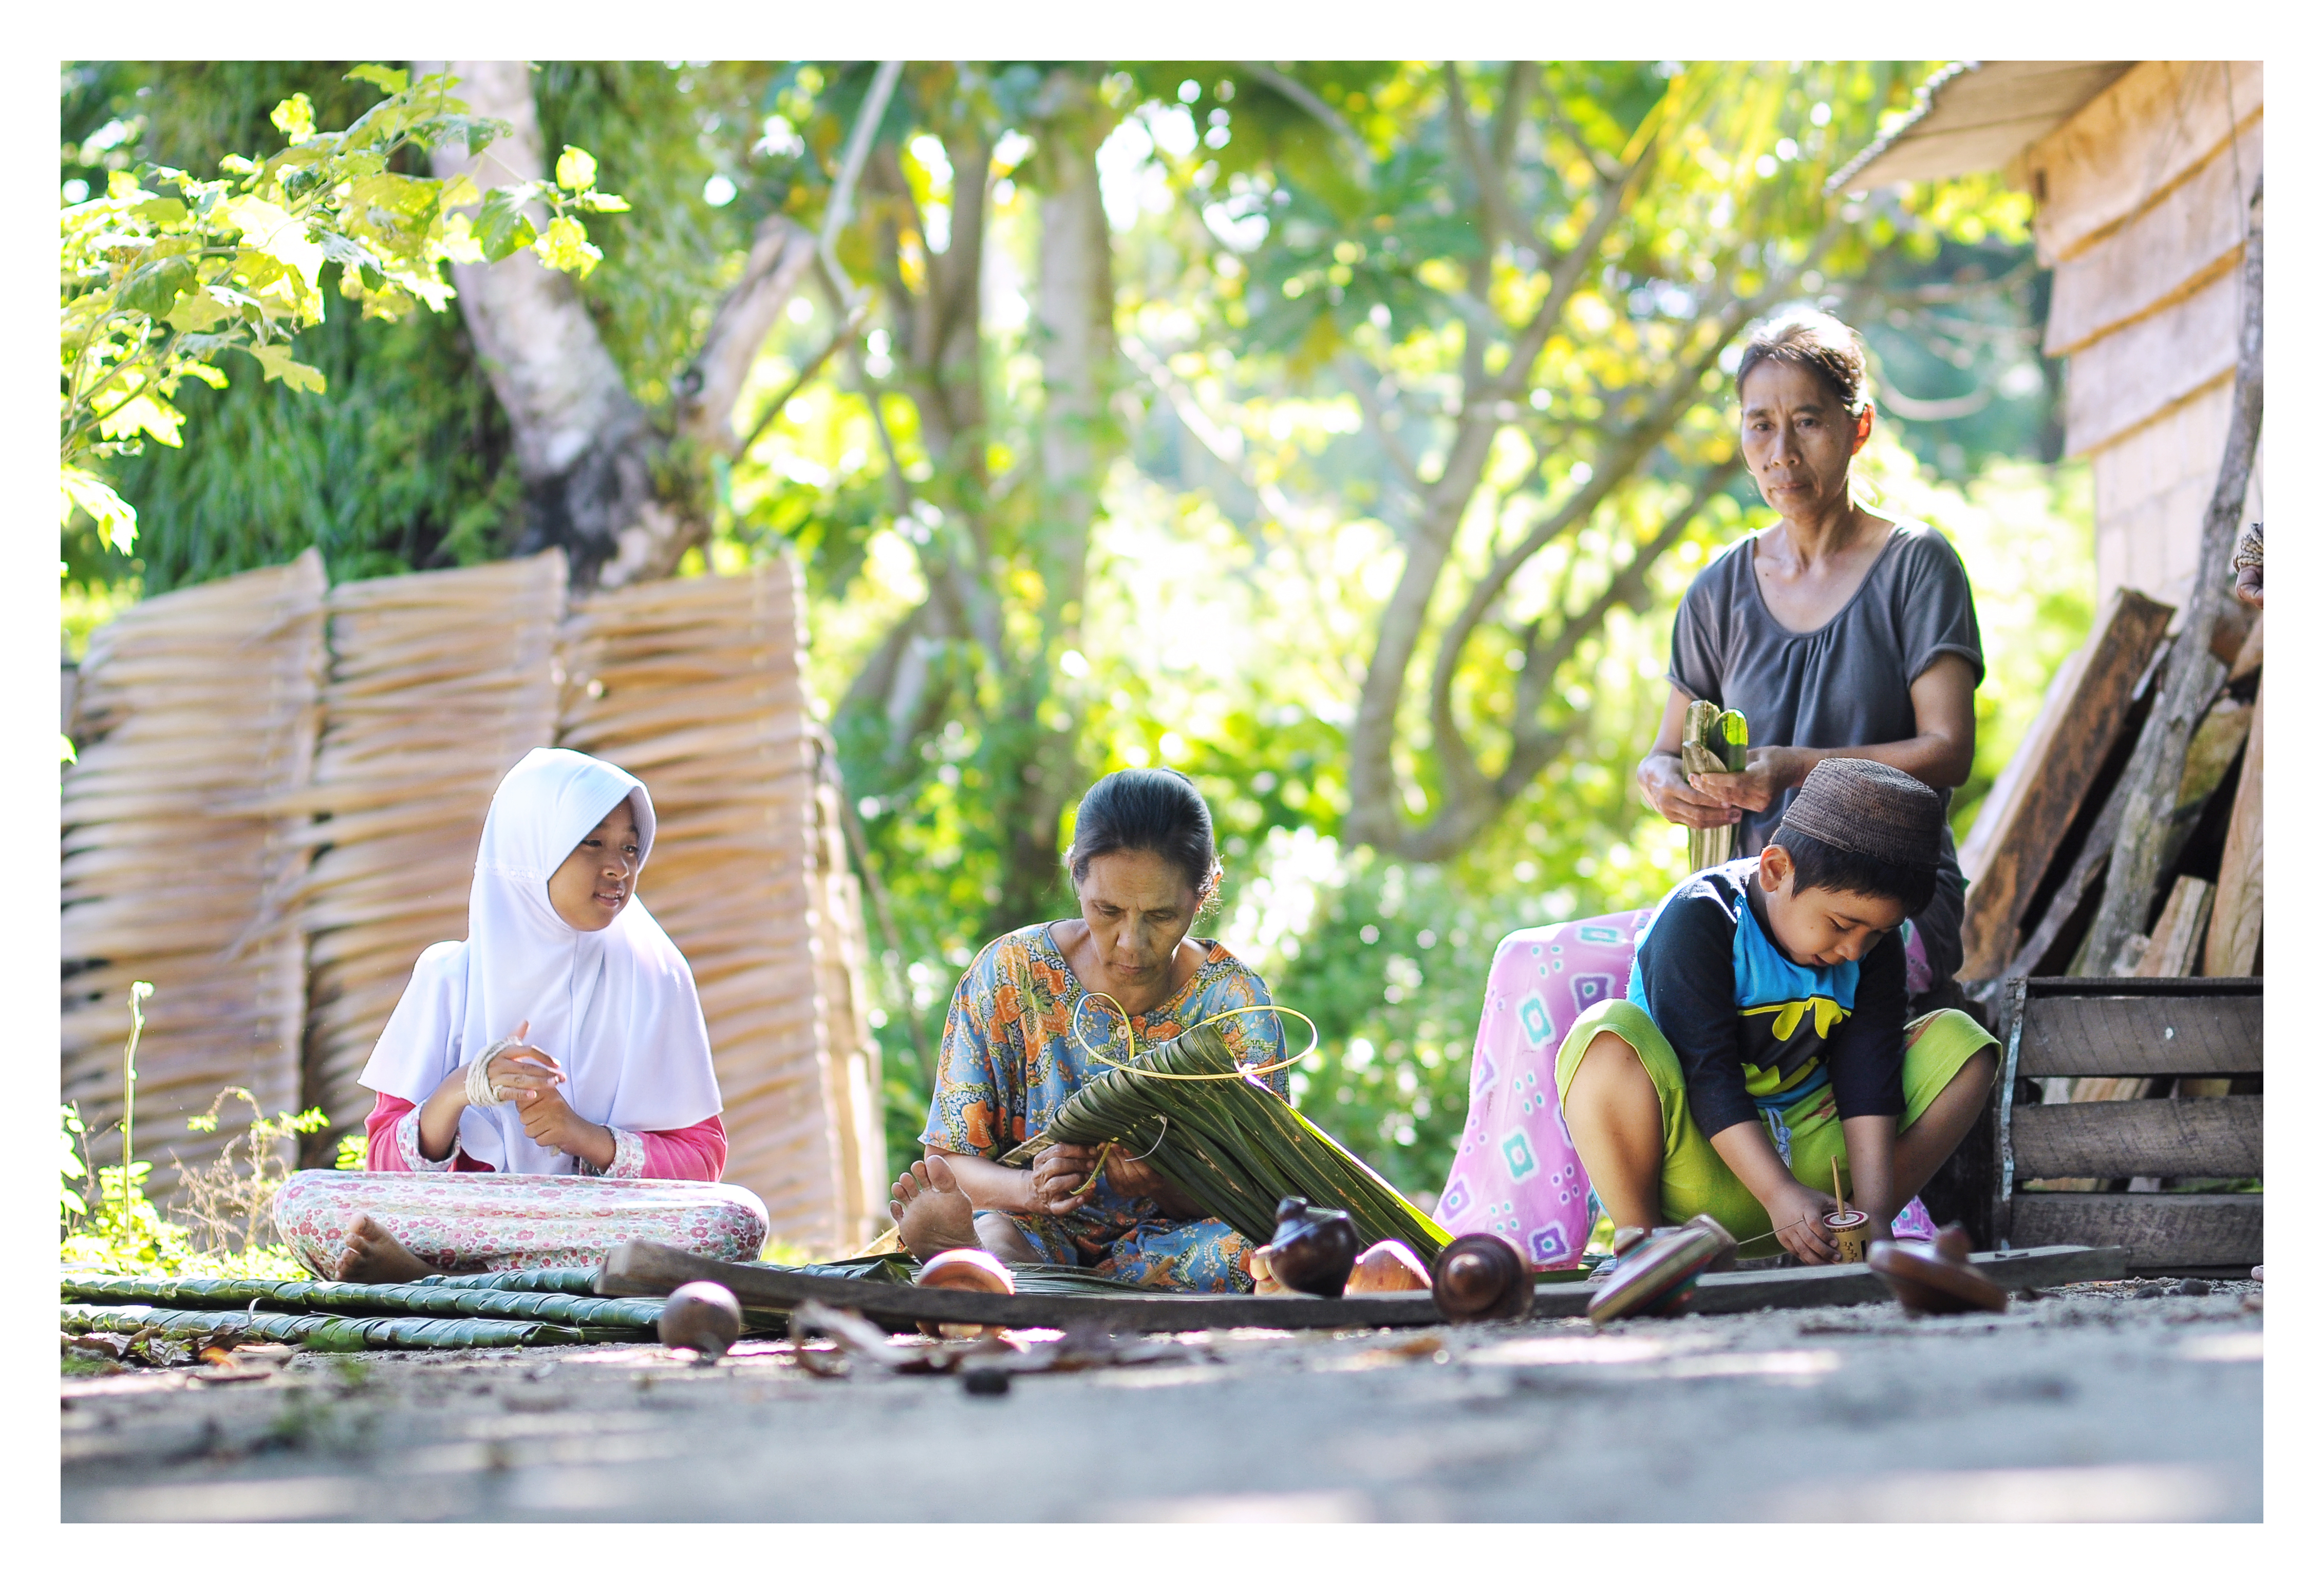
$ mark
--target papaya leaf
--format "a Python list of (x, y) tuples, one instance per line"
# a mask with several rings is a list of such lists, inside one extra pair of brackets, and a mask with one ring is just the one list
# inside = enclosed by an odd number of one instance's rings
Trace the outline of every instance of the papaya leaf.
[(522, 206), (535, 196), (534, 184), (528, 183), (496, 189), (487, 195), (472, 224), (472, 231), (487, 262), (496, 262), (533, 244), (540, 235), (530, 217), (525, 213)]
[(319, 370), (293, 359), (288, 347), (279, 344), (247, 346), (244, 348), (262, 364), (268, 381), (280, 380), (290, 388), (319, 394), (326, 389), (325, 378)]
[(590, 189), (594, 185), (597, 171), (597, 161), (587, 151), (567, 144), (558, 161), (555, 174), (558, 185), (569, 192), (578, 193)]
[(408, 71), (377, 63), (364, 63), (355, 67), (346, 75), (345, 80), (370, 83), (390, 97), (403, 93), (410, 83)]
[(583, 224), (570, 216), (560, 216), (552, 221), (549, 229), (533, 245), (533, 252), (549, 267), (584, 279), (602, 257), (602, 252), (589, 243)]

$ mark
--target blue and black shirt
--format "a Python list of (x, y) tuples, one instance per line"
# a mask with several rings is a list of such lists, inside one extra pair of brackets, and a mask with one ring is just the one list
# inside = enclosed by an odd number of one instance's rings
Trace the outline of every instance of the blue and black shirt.
[(1688, 1108), (1706, 1137), (1791, 1104), (1830, 1084), (1839, 1116), (1901, 1115), (1906, 1002), (1904, 946), (1892, 931), (1858, 962), (1823, 966), (1794, 962), (1775, 944), (1755, 882), (1759, 861), (1749, 857), (1692, 875), (1665, 898), (1641, 933), (1626, 999), (1644, 1008), (1671, 1045), (1684, 1071)]

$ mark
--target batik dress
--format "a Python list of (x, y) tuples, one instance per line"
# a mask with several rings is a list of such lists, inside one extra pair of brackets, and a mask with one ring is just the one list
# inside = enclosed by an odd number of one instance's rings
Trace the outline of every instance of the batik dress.
[[(1126, 1059), (1121, 1018), (1109, 1006), (1086, 993), (1045, 924), (1011, 932), (989, 944), (964, 972), (947, 1014), (928, 1121), (919, 1142), (945, 1152), (997, 1158), (1046, 1127), (1069, 1095), (1107, 1069), (1086, 1054), (1081, 1041), (1114, 1062)], [(1045, 1259), (1145, 1285), (1207, 1292), (1246, 1291), (1251, 1285), (1243, 1262), (1251, 1242), (1220, 1220), (1170, 1220), (1152, 1199), (1121, 1194), (1104, 1174), (1092, 1199), (1069, 1215), (1010, 1217)], [(1190, 940), (1205, 956), (1194, 977), (1159, 1006), (1129, 1021), (1141, 1050), (1232, 1008), (1268, 1004), (1270, 997), (1261, 978), (1214, 941)], [(1272, 1012), (1228, 1018), (1215, 1025), (1238, 1063), (1263, 1066), (1282, 1062), (1286, 1054), (1280, 1021)], [(1288, 1069), (1283, 1067), (1259, 1079), (1277, 1094), (1287, 1094)], [(1073, 1036), (1076, 1005), (1080, 1007), (1080, 1042)]]

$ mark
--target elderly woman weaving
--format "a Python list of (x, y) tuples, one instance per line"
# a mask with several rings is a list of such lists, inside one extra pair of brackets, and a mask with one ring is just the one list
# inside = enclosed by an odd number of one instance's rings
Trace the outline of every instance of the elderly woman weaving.
[[(1747, 467), (1780, 521), (1732, 545), (1693, 580), (1676, 617), (1668, 678), (1672, 686), (1657, 739), (1637, 771), (1646, 802), (1671, 821), (1694, 828), (1736, 827), (1736, 858), (1757, 855), (1812, 769), (1833, 755), (1877, 760), (1906, 772), (1947, 797), (1969, 777), (1976, 746), (1972, 695), (1984, 671), (1975, 607), (1961, 561), (1942, 536), (1926, 524), (1886, 520), (1858, 504), (1851, 467), (1875, 421), (1861, 346), (1849, 327), (1821, 313), (1803, 312), (1775, 320), (1750, 337), (1739, 361), (1740, 443)], [(1964, 883), (1949, 833), (1944, 834), (1936, 894), (1906, 931), (1909, 990), (1943, 1002), (1960, 961)], [(1680, 753), (1687, 705), (1699, 698), (1745, 715), (1753, 744), (1740, 773), (1688, 773)]]
[(963, 975), (946, 1018), (927, 1126), (920, 1137), (928, 1156), (896, 1182), (890, 1207), (905, 1248), (922, 1259), (947, 1248), (982, 1247), (1010, 1263), (1075, 1265), (1136, 1284), (1212, 1292), (1249, 1290), (1248, 1239), (1178, 1194), (1148, 1166), (1118, 1150), (1055, 1143), (1020, 1170), (998, 1158), (1047, 1127), (1064, 1102), (1129, 1051), (1172, 1038), (1212, 1018), (1239, 1064), (1277, 1068), (1257, 1079), (1281, 1095), (1287, 1086), (1282, 1027), (1273, 1012), (1221, 1015), (1269, 1004), (1264, 982), (1222, 946), (1188, 933), (1216, 895), (1220, 874), (1208, 806), (1187, 778), (1169, 769), (1133, 769), (1105, 776), (1082, 799), (1066, 863), (1081, 906), (1080, 918), (1027, 926), (989, 944)]

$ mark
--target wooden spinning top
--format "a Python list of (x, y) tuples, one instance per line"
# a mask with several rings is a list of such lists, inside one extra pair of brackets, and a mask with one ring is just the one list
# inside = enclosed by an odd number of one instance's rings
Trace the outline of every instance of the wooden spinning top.
[(1358, 1258), (1345, 1290), (1350, 1294), (1420, 1291), (1430, 1289), (1430, 1273), (1412, 1249), (1400, 1241), (1388, 1240), (1375, 1244)]
[(1533, 1273), (1521, 1253), (1505, 1239), (1492, 1233), (1471, 1233), (1454, 1239), (1440, 1255), (1431, 1288), (1437, 1310), (1447, 1321), (1522, 1320), (1531, 1314), (1534, 1294)]
[(1297, 1292), (1327, 1298), (1339, 1298), (1345, 1290), (1357, 1257), (1360, 1239), (1351, 1218), (1343, 1211), (1315, 1208), (1304, 1199), (1291, 1195), (1279, 1202), (1274, 1241), (1266, 1247), (1267, 1262), (1273, 1279)]
[(742, 1313), (736, 1296), (724, 1285), (706, 1280), (682, 1284), (669, 1294), (656, 1326), (659, 1339), (664, 1345), (695, 1350), (701, 1363), (714, 1362), (735, 1343), (742, 1326)]
[(1620, 1262), (1614, 1275), (1591, 1301), (1588, 1315), (1594, 1327), (1635, 1315), (1672, 1316), (1691, 1304), (1696, 1278), (1708, 1270), (1732, 1266), (1738, 1244), (1725, 1228), (1705, 1214), (1676, 1229), (1661, 1229), (1625, 1240), (1618, 1231), (1617, 1248)]
[[(939, 1252), (924, 1263), (914, 1283), (918, 1286), (1010, 1294), (1015, 1293), (1013, 1275), (999, 1259), (982, 1248), (955, 1248)], [(991, 1328), (971, 1322), (939, 1322), (922, 1321), (919, 1326), (924, 1334), (953, 1339), (979, 1337)]]
[(999, 1259), (983, 1249), (956, 1248), (937, 1253), (924, 1263), (916, 1279), (916, 1285), (1011, 1294), (1015, 1292), (1013, 1275)]
[(2007, 1306), (2007, 1294), (1968, 1262), (1971, 1245), (1966, 1231), (1956, 1223), (1939, 1230), (1933, 1244), (1925, 1251), (1917, 1244), (1882, 1240), (1872, 1244), (1867, 1260), (1872, 1269), (1880, 1275), (1907, 1312), (1918, 1315), (1959, 1313), (1978, 1310), (2002, 1312)]

